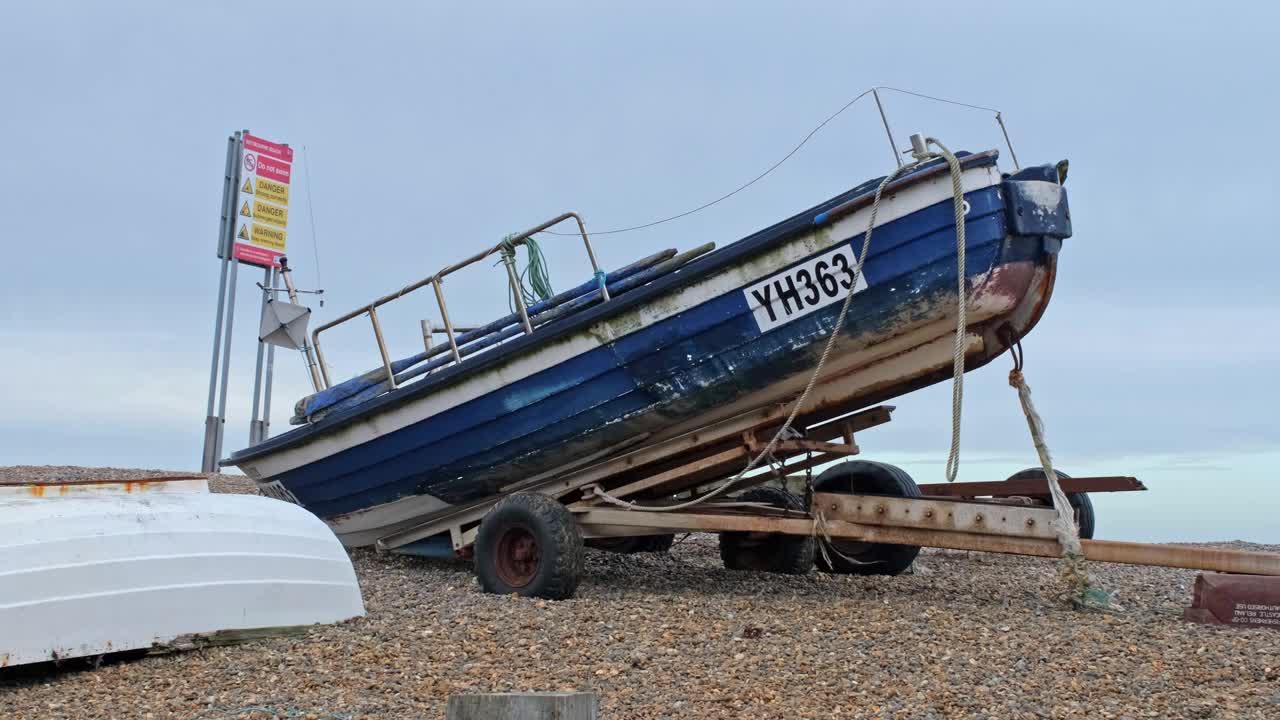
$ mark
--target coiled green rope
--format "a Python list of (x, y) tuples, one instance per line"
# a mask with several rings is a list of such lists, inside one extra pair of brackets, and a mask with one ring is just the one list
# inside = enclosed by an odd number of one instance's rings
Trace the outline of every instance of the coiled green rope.
[[(550, 280), (545, 258), (537, 241), (532, 237), (527, 237), (522, 244), (526, 250), (526, 261), (524, 269), (518, 272), (518, 276), (522, 298), (526, 306), (538, 301), (550, 299), (555, 293)], [(501, 252), (505, 260), (515, 261), (516, 255), (515, 234), (505, 236)], [(514, 287), (509, 298), (509, 308), (513, 313), (515, 308), (514, 295)]]

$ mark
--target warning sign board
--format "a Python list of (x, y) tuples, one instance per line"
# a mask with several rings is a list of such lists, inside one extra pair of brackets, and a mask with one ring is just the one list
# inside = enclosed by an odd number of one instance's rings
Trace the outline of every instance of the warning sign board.
[(287, 217), (288, 213), (287, 208), (260, 201), (256, 199), (253, 205), (253, 216), (257, 221), (272, 224), (284, 229), (287, 225)]
[(251, 242), (255, 245), (279, 252), (283, 252), (286, 246), (286, 231), (254, 222), (251, 227)]
[[(282, 205), (287, 206), (289, 201), (289, 186), (287, 185), (263, 179), (259, 179), (257, 183), (257, 196), (261, 199)], [(249, 193), (254, 192), (251, 186)]]
[(242, 138), (242, 149), (239, 168), (240, 178), (236, 203), (233, 257), (243, 262), (264, 266), (278, 265), (278, 257), (286, 251), (289, 192), (294, 152), (288, 145), (277, 143), (246, 133)]

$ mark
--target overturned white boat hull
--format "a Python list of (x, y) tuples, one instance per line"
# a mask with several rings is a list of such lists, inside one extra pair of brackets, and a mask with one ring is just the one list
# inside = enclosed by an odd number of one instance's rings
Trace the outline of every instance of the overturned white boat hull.
[(178, 640), (235, 631), (267, 631), (340, 621), (365, 614), (360, 591), (349, 556), (325, 524), (300, 507), (265, 497), (209, 493), (203, 479), (158, 482), (84, 483), (0, 487), (0, 667), (164, 646)]

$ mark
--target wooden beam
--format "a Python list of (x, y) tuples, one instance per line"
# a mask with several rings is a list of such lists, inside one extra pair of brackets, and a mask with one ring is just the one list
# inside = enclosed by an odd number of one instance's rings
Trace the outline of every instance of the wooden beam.
[[(703, 476), (703, 479), (721, 474), (725, 466), (734, 467), (742, 464), (747, 458), (748, 450), (744, 447), (735, 447), (730, 449), (685, 465), (626, 484), (608, 491), (613, 497), (622, 498), (669, 483)], [(597, 498), (590, 497), (570, 507), (575, 508), (581, 506), (592, 505), (602, 502)]]
[(859, 453), (858, 445), (851, 443), (838, 443), (804, 439), (795, 439), (793, 440), (782, 440), (777, 443), (776, 449), (783, 452), (805, 453), (809, 452), (824, 453), (847, 456), (855, 455)]

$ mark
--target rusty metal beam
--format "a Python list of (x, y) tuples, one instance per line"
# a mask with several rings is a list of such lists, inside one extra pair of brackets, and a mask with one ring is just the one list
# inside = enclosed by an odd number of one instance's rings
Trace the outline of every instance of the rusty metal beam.
[(1096, 540), (1081, 540), (1087, 558), (1096, 561), (1160, 566), (1256, 575), (1280, 575), (1280, 554), (1239, 550)]
[[(919, 486), (923, 496), (974, 497), (1049, 496), (1047, 482), (1043, 479), (1027, 479), (990, 482), (944, 483), (923, 484)], [(1146, 491), (1145, 485), (1135, 478), (1127, 476), (1100, 476), (1096, 477), (1060, 478), (1060, 484), (1065, 492), (1101, 492)]]
[(984, 505), (946, 500), (919, 499), (822, 493), (814, 493), (812, 507), (823, 512), (825, 517), (866, 525), (904, 527), (1011, 536), (1054, 539), (1055, 535), (1051, 525), (1056, 513), (1052, 508)]
[[(1198, 547), (1090, 540), (1082, 540), (1081, 545), (1086, 558), (1094, 561), (1181, 568), (1245, 574), (1280, 576), (1280, 554)], [(980, 534), (951, 530), (869, 525), (828, 518), (825, 523), (826, 533), (833, 538), (892, 544), (902, 544), (975, 551), (1047, 557), (1061, 557), (1061, 549), (1055, 539)], [(673, 513), (592, 509), (578, 515), (579, 524), (598, 530), (606, 526), (641, 526), (672, 531), (738, 532), (767, 532), (796, 535), (813, 535), (815, 526), (811, 519), (739, 514)]]

